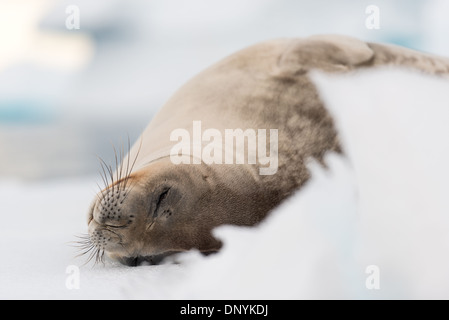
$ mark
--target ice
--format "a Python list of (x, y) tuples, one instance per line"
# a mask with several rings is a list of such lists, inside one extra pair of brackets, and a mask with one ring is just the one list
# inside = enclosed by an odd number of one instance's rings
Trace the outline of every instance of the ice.
[[(272, 213), (268, 219), (255, 228), (224, 226), (216, 230), (216, 236), (225, 241), (221, 253), (205, 257), (193, 251), (176, 257), (179, 263), (154, 266), (126, 267), (113, 263), (83, 265), (85, 258), (75, 258), (76, 250), (69, 245), (79, 234), (86, 232), (85, 219), (87, 208), (96, 190), (96, 177), (29, 183), (11, 180), (0, 182), (2, 222), (1, 227), (0, 298), (93, 299), (287, 299), (314, 298), (372, 299), (383, 298), (449, 298), (448, 257), (449, 203), (446, 198), (449, 156), (449, 128), (446, 124), (449, 114), (449, 82), (434, 77), (398, 70), (376, 70), (340, 77), (315, 73), (314, 78), (326, 104), (336, 120), (346, 155), (329, 154), (326, 158), (327, 169), (311, 161), (312, 178), (305, 187)], [(369, 289), (365, 284), (370, 274), (365, 272), (373, 265), (379, 269), (379, 289)], [(79, 267), (79, 289), (70, 289), (65, 285), (72, 275), (66, 269), (73, 265)]]

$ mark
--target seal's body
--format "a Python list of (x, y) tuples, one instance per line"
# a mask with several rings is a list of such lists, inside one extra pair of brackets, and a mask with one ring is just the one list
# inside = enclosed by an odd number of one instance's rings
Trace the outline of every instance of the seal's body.
[[(90, 241), (99, 253), (105, 252), (111, 257), (128, 264), (134, 264), (143, 259), (155, 263), (168, 254), (196, 248), (203, 252), (212, 252), (220, 249), (220, 242), (211, 236), (211, 229), (223, 224), (253, 225), (259, 222), (277, 205), (305, 183), (308, 178), (307, 161), (312, 158), (322, 163), (324, 154), (329, 151), (340, 152), (338, 137), (332, 121), (308, 75), (311, 70), (339, 73), (382, 65), (403, 66), (434, 74), (449, 74), (448, 60), (393, 46), (367, 43), (355, 39), (339, 36), (316, 36), (304, 39), (281, 39), (255, 45), (230, 56), (199, 74), (181, 88), (156, 115), (116, 172), (114, 180), (97, 197), (89, 210), (89, 227)], [(194, 135), (194, 123), (199, 121), (204, 129), (212, 128), (219, 133), (231, 129), (277, 129), (277, 141), (266, 140), (266, 151), (276, 143), (277, 167), (273, 174), (261, 175), (259, 170), (264, 164), (260, 162), (239, 164), (207, 163), (200, 160), (174, 163), (170, 153), (179, 141), (171, 139), (174, 131), (182, 129)], [(194, 153), (183, 156), (194, 158)]]

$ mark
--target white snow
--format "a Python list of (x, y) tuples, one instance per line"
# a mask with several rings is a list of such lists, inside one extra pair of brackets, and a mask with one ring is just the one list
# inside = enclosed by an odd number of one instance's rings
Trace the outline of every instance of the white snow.
[[(28, 298), (61, 299), (288, 299), (313, 298), (373, 299), (382, 298), (449, 298), (449, 231), (449, 204), (446, 195), (449, 178), (449, 125), (449, 82), (433, 77), (410, 72), (386, 69), (336, 77), (317, 73), (314, 78), (327, 105), (336, 120), (347, 157), (329, 153), (327, 158), (328, 170), (315, 163), (310, 164), (313, 177), (303, 189), (287, 201), (257, 228), (221, 227), (215, 233), (226, 244), (220, 253), (207, 257), (191, 252), (178, 256), (179, 264), (130, 268), (108, 262), (104, 265), (83, 264), (84, 258), (74, 258), (76, 251), (69, 243), (86, 230), (85, 221), (86, 211), (96, 189), (96, 177), (29, 183), (7, 180), (0, 181), (2, 223), (0, 227), (0, 299)], [(80, 267), (79, 290), (65, 285), (74, 276), (65, 272), (71, 264)], [(369, 289), (373, 274), (365, 273), (372, 264), (378, 268), (379, 289)]]

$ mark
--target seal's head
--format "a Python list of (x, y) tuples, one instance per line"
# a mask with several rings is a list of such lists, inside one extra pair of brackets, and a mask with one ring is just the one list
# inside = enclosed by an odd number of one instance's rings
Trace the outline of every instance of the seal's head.
[[(89, 242), (99, 261), (105, 255), (124, 264), (133, 266), (147, 260), (150, 264), (157, 264), (167, 255), (195, 248), (204, 253), (217, 251), (222, 244), (212, 236), (211, 231), (216, 226), (227, 223), (231, 224), (250, 225), (260, 220), (254, 213), (255, 208), (250, 208), (245, 200), (246, 194), (239, 195), (229, 188), (220, 177), (220, 173), (211, 166), (174, 165), (167, 157), (153, 162), (142, 168), (112, 183), (99, 193), (91, 205), (88, 215)], [(240, 214), (240, 209), (247, 209), (245, 214)], [(229, 201), (220, 201), (216, 199), (229, 199)], [(232, 206), (236, 206), (236, 210), (232, 211)], [(244, 172), (241, 177), (245, 179)]]
[(199, 248), (203, 251), (214, 251), (220, 247), (220, 243), (211, 236), (209, 232), (204, 232), (205, 224), (203, 219), (211, 219), (205, 217), (208, 198), (212, 191), (207, 182), (208, 177), (185, 166), (175, 166), (166, 158), (155, 162), (142, 169), (112, 183), (98, 194), (89, 211), (88, 228), (91, 242), (98, 250), (106, 252), (110, 257), (128, 265), (135, 265), (141, 260), (146, 260), (152, 263), (158, 263), (161, 258), (168, 254), (187, 250), (193, 248)]

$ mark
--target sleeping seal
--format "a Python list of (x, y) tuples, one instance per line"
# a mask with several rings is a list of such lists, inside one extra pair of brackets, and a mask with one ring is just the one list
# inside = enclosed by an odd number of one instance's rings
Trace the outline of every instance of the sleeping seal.
[(338, 137), (332, 121), (309, 77), (309, 72), (315, 69), (332, 73), (342, 73), (385, 65), (400, 66), (434, 74), (449, 74), (449, 60), (395, 46), (363, 42), (352, 38), (334, 35), (330, 36), (314, 36), (302, 39), (280, 39), (260, 43), (235, 53), (198, 74), (175, 93), (153, 118), (138, 140), (114, 172), (109, 168), (105, 174), (111, 177), (105, 181), (106, 186), (94, 199), (88, 213), (88, 248), (97, 259), (101, 259), (105, 253), (110, 257), (128, 265), (135, 265), (142, 261), (157, 263), (167, 255), (195, 248), (205, 253), (217, 251), (222, 244), (211, 235), (211, 230), (222, 224), (249, 226), (257, 224), (275, 207), (305, 183), (309, 177), (307, 161), (312, 158), (320, 162), (327, 151), (341, 152)]

